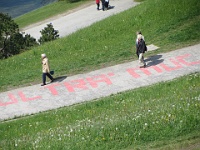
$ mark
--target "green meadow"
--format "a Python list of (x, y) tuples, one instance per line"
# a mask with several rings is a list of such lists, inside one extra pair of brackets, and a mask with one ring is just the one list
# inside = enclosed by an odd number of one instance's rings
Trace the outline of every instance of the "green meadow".
[[(0, 149), (39, 149), (44, 150), (51, 149), (75, 150), (79, 149), (88, 150), (125, 149), (124, 150), (154, 150), (189, 149), (191, 146), (199, 150), (200, 138), (200, 74), (196, 73), (170, 81), (156, 84), (148, 87), (132, 90), (89, 102), (45, 112), (30, 116), (21, 117), (0, 122)], [(0, 60), (0, 91), (5, 91), (23, 86), (41, 83), (41, 63), (40, 57), (41, 53), (46, 53), (50, 61), (51, 68), (55, 70), (55, 78), (64, 75), (70, 76), (79, 73), (89, 72), (89, 71), (137, 59), (135, 52), (135, 45), (136, 31), (141, 30), (144, 36), (147, 44), (153, 44), (160, 47), (158, 50), (146, 53), (145, 57), (167, 52), (180, 48), (200, 43), (200, 0), (146, 0), (139, 5), (126, 11), (98, 22), (84, 29), (82, 29), (64, 38), (35, 47), (28, 51), (4, 60)]]
[(183, 47), (199, 43), (200, 39), (200, 18), (200, 13), (199, 9), (200, 3), (198, 0), (187, 0), (183, 1), (179, 0), (174, 1), (174, 0), (161, 1), (157, 0), (147, 0), (141, 4), (120, 14), (110, 17), (102, 21), (100, 21), (87, 28), (80, 30), (75, 33), (68, 36), (46, 44), (33, 48), (29, 51), (5, 60), (0, 60), (0, 91), (4, 91), (21, 86), (36, 84), (41, 82), (41, 66), (40, 57), (41, 53), (46, 53), (49, 58), (51, 64), (51, 68), (55, 70), (55, 75), (58, 76), (65, 75), (69, 76), (75, 74), (80, 73), (128, 61), (132, 61), (136, 59), (135, 50), (135, 43), (136, 31), (140, 30), (143, 32), (147, 44), (153, 44), (160, 47), (160, 49), (154, 52), (150, 52), (146, 54), (146, 57), (160, 53), (171, 51)]

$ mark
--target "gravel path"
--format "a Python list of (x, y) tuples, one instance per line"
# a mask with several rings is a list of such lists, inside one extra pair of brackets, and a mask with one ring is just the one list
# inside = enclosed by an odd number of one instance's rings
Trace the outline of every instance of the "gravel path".
[(136, 61), (120, 64), (83, 74), (80, 74), (68, 77), (66, 76), (62, 77), (58, 77), (55, 82), (42, 87), (39, 85), (35, 85), (21, 88), (1, 93), (0, 94), (0, 120), (11, 118), (18, 116), (37, 113), (39, 112), (57, 108), (87, 101), (89, 101), (121, 92), (132, 89), (145, 86), (151, 85), (160, 82), (164, 81), (171, 80), (178, 77), (196, 72), (200, 72), (200, 44), (192, 46), (167, 53), (159, 54), (149, 58), (145, 59), (147, 66), (146, 68), (138, 68), (138, 61)]

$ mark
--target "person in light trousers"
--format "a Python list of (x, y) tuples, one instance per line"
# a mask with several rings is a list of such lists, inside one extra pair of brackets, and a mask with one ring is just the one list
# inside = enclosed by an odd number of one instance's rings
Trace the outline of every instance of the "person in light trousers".
[(138, 34), (137, 37), (138, 42), (137, 46), (137, 50), (139, 57), (139, 62), (140, 68), (145, 68), (146, 67), (146, 63), (144, 61), (144, 54), (146, 50), (146, 45), (141, 34)]
[(43, 71), (42, 78), (43, 84), (40, 85), (42, 86), (46, 85), (46, 75), (51, 81), (52, 83), (54, 80), (55, 79), (51, 76), (50, 71), (50, 69), (48, 59), (46, 56), (46, 54), (41, 54), (42, 64), (42, 73)]

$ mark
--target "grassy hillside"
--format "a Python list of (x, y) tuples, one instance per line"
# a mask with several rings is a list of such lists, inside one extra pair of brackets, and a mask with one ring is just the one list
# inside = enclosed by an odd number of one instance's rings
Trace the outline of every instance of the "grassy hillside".
[(168, 0), (164, 1), (156, 0), (147, 0), (140, 5), (124, 12), (101, 21), (85, 29), (83, 29), (65, 38), (60, 39), (53, 42), (50, 42), (38, 47), (36, 47), (29, 51), (5, 60), (0, 60), (0, 91), (6, 90), (15, 86), (33, 83), (33, 84), (41, 82), (41, 71), (40, 54), (45, 52), (50, 60), (51, 68), (55, 70), (56, 76), (64, 75), (65, 74), (70, 75), (91, 70), (110, 65), (122, 62), (136, 60), (135, 49), (135, 32), (139, 30), (143, 31), (147, 45), (152, 43), (160, 47), (159, 51), (152, 52), (145, 55), (152, 55), (158, 53), (165, 52), (190, 45), (200, 42), (200, 0), (175, 0)]
[(73, 3), (69, 3), (65, 1), (63, 1), (55, 2), (40, 8), (36, 10), (25, 14), (19, 17), (15, 18), (15, 22), (19, 25), (20, 28), (23, 28), (34, 23), (36, 23), (44, 20), (58, 15), (63, 13), (67, 13), (68, 11), (78, 7), (81, 6), (83, 6), (91, 3), (91, 0), (84, 0), (79, 2)]
[[(200, 139), (200, 73), (195, 73), (172, 81), (160, 83), (148, 87), (132, 90), (107, 97), (94, 101), (45, 112), (33, 115), (0, 122), (0, 149), (7, 149), (11, 150), (22, 149), (55, 150), (59, 149), (68, 150), (105, 150), (109, 149), (138, 150), (158, 150), (199, 149)], [(57, 76), (65, 74), (70, 75), (99, 68), (118, 63), (136, 59), (135, 50), (135, 32), (139, 30), (143, 32), (147, 44), (155, 44), (161, 48), (157, 51), (148, 53), (145, 55), (152, 55), (173, 50), (178, 48), (200, 43), (200, 0), (147, 0), (141, 5), (99, 22), (85, 29), (79, 31), (69, 36), (33, 49), (24, 53), (5, 60), (0, 60), (0, 91), (4, 91), (10, 88), (32, 83), (39, 83), (41, 80), (41, 71), (40, 54), (44, 52), (47, 54), (50, 60), (51, 66), (55, 71)]]

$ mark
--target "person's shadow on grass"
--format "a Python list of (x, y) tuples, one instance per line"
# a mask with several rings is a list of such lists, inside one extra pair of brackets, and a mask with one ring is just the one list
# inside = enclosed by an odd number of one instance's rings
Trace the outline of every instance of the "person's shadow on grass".
[(156, 56), (151, 56), (146, 59), (145, 58), (145, 63), (148, 65), (146, 67), (154, 66), (159, 64), (163, 62), (165, 60), (160, 58), (162, 58), (162, 55), (154, 55)]

